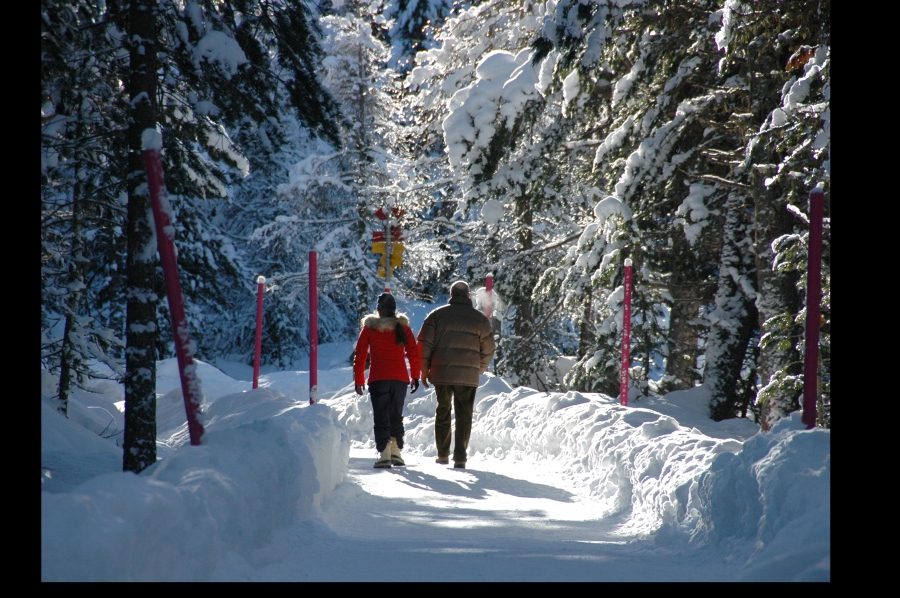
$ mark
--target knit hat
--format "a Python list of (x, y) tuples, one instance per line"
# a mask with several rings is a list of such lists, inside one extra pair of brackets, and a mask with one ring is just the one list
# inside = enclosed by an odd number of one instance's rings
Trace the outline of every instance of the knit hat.
[(396, 302), (393, 296), (389, 293), (383, 293), (378, 297), (377, 308), (378, 313), (383, 317), (394, 315), (396, 311)]

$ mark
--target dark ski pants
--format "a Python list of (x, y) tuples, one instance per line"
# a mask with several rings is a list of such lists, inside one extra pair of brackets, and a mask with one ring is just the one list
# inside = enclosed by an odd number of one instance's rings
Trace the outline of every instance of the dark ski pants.
[(465, 462), (467, 458), (467, 448), (471, 432), (475, 396), (477, 388), (473, 386), (453, 385), (434, 385), (437, 401), (435, 420), (435, 439), (438, 457), (449, 457), (451, 437), (451, 401), (456, 420), (455, 439), (453, 453), (453, 462)]
[(376, 448), (379, 452), (383, 451), (392, 437), (396, 438), (398, 447), (402, 449), (404, 432), (403, 421), (403, 409), (408, 383), (396, 380), (382, 380), (369, 383), (369, 392), (374, 414), (374, 432)]

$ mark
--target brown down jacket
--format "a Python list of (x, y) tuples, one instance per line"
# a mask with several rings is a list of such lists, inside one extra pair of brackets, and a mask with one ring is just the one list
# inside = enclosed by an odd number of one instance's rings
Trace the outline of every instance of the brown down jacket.
[(418, 335), (422, 372), (429, 372), (429, 381), (438, 385), (449, 385), (478, 386), (480, 375), (486, 371), (493, 357), (495, 344), (491, 326), (486, 316), (473, 307), (470, 299), (465, 297), (452, 297), (446, 305), (430, 312), (424, 321)]

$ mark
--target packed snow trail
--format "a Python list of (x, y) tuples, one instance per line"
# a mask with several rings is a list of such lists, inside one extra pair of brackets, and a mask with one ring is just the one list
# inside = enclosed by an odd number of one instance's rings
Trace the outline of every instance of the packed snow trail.
[(797, 412), (763, 434), (748, 420), (710, 421), (703, 387), (643, 398), (625, 409), (612, 397), (590, 393), (548, 393), (510, 385), (488, 374), (479, 388), (467, 470), (458, 470), (434, 463), (434, 392), (414, 393), (405, 404), (404, 456), (410, 467), (376, 471), (369, 400), (354, 393), (345, 350), (339, 350), (321, 382), (323, 401), (311, 406), (304, 400), (310, 377), (303, 370), (266, 374), (257, 390), (209, 365), (199, 362), (207, 400), (204, 444), (190, 446), (175, 359), (159, 363), (157, 411), (159, 461), (138, 475), (121, 471), (121, 448), (100, 435), (114, 413), (121, 428), (121, 388), (106, 383), (69, 404), (73, 419), (62, 417), (42, 398), (41, 580), (47, 581), (830, 581), (830, 430), (807, 430)]
[[(601, 581), (732, 581), (735, 576), (718, 556), (686, 546), (668, 547), (615, 534), (619, 520), (599, 518), (597, 505), (554, 481), (552, 472), (537, 474), (523, 463), (513, 464), (483, 456), (471, 459), (466, 470), (435, 464), (434, 457), (404, 452), (408, 467), (374, 470), (375, 450), (354, 442), (345, 481), (328, 497), (319, 516), (293, 527), (272, 546), (283, 554), (283, 559), (257, 570), (249, 581)], [(346, 569), (335, 569), (335, 562), (347, 563)], [(477, 553), (479, 566), (471, 567)]]

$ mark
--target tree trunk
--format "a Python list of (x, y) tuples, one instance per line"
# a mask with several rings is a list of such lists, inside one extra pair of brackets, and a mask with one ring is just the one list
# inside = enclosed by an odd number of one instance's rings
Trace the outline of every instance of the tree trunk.
[(60, 403), (56, 410), (67, 416), (68, 401), (73, 381), (80, 359), (77, 344), (75, 340), (80, 299), (83, 286), (81, 271), (83, 267), (83, 259), (82, 220), (80, 196), (82, 192), (82, 184), (78, 180), (73, 187), (71, 229), (71, 237), (72, 249), (67, 268), (68, 295), (65, 301), (67, 311), (65, 321), (60, 360), (59, 391), (59, 399)]
[[(514, 223), (517, 228), (516, 235), (520, 253), (529, 253), (533, 247), (533, 212), (531, 202), (531, 195), (523, 190), (515, 202), (515, 218)], [(532, 286), (525, 281), (526, 288), (520, 288), (519, 297), (516, 298), (516, 317), (513, 323), (513, 333), (520, 338), (527, 338), (533, 327), (533, 320), (531, 290)]]
[[(665, 374), (669, 382), (671, 390), (684, 390), (692, 388), (697, 378), (697, 360), (700, 353), (696, 320), (699, 318), (701, 304), (700, 293), (695, 281), (690, 280), (684, 273), (675, 270), (668, 288), (672, 298), (669, 317), (668, 354), (666, 361)], [(686, 245), (687, 241), (676, 235), (674, 243)], [(688, 253), (685, 248), (678, 253)]]
[[(755, 239), (758, 298), (756, 302), (759, 316), (758, 324), (762, 336), (768, 332), (767, 320), (781, 314), (795, 314), (799, 312), (801, 299), (797, 286), (797, 276), (773, 271), (773, 258), (772, 243), (777, 237), (792, 232), (791, 217), (781, 196), (783, 189), (776, 185), (765, 187), (763, 183), (766, 175), (755, 169), (752, 176), (752, 190), (756, 202), (755, 219)], [(759, 376), (763, 387), (769, 383), (777, 372), (783, 371), (790, 375), (802, 375), (802, 360), (797, 349), (802, 331), (799, 326), (794, 326), (790, 342), (780, 345), (772, 343), (760, 347)], [(763, 429), (768, 429), (775, 421), (800, 408), (799, 393), (790, 391), (775, 395), (764, 405), (761, 424)], [(771, 163), (761, 161), (759, 157), (755, 157), (754, 163)]]
[(704, 386), (710, 390), (709, 416), (715, 421), (737, 417), (740, 413), (740, 404), (742, 400), (739, 383), (750, 340), (757, 325), (757, 313), (753, 296), (748, 296), (736, 275), (748, 281), (752, 275), (753, 264), (742, 255), (742, 249), (746, 247), (743, 219), (743, 197), (730, 199), (726, 205), (722, 255), (712, 324), (708, 334), (704, 374)]
[(593, 292), (590, 285), (585, 285), (585, 293), (583, 299), (583, 304), (581, 320), (579, 324), (579, 339), (577, 353), (577, 357), (579, 360), (585, 357), (589, 351), (595, 350), (597, 338), (593, 316)]
[(149, 192), (142, 153), (142, 132), (156, 126), (156, 2), (152, 0), (133, 0), (129, 12), (130, 74), (126, 83), (133, 108), (133, 119), (128, 131), (129, 153), (127, 256), (126, 354), (124, 436), (124, 470), (138, 472), (155, 463), (156, 459), (156, 312), (158, 298), (155, 293), (156, 259)]

